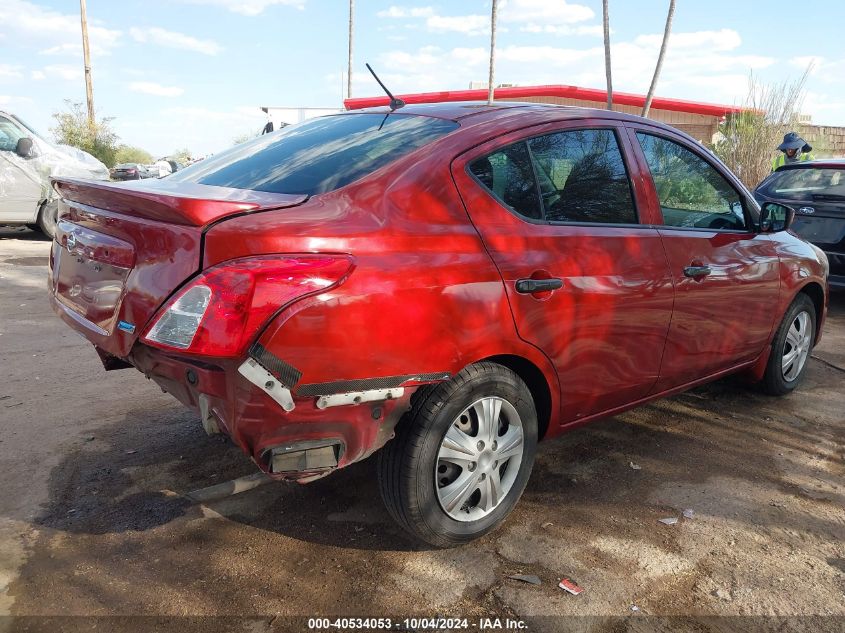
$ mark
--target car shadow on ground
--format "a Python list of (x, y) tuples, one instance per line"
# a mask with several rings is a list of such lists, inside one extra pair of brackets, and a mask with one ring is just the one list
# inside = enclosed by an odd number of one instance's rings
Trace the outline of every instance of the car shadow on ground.
[[(193, 505), (182, 496), (190, 491), (255, 472), (255, 466), (223, 436), (207, 437), (194, 413), (174, 404), (173, 410), (131, 412), (124, 420), (86, 436), (50, 474), (50, 501), (37, 521), (40, 526), (70, 533), (98, 535), (148, 531), (183, 517), (223, 516), (242, 525), (314, 544), (365, 550), (420, 550), (394, 525), (380, 502), (374, 457), (307, 485), (280, 482), (202, 506)], [(540, 445), (536, 467), (522, 501), (526, 507), (568, 508), (567, 521), (583, 521), (587, 531), (596, 507), (626, 507), (647, 497), (651, 489), (668, 481), (695, 487), (720, 472), (789, 494), (802, 495), (798, 486), (785, 483), (771, 466), (771, 451), (798, 450), (808, 442), (831, 441), (834, 431), (783, 408), (782, 401), (757, 394), (736, 380), (724, 380), (589, 426)], [(769, 507), (759, 510), (766, 521), (786, 528), (833, 533), (839, 527), (817, 518), (775, 512)], [(838, 380), (837, 373), (820, 365), (812, 367), (810, 374), (825, 374), (824, 381)], [(634, 472), (630, 464), (651, 464), (649, 475)], [(725, 498), (724, 514), (736, 512), (736, 502)], [(831, 503), (845, 503), (841, 494), (826, 493)]]
[(8, 239), (12, 239), (30, 242), (48, 242), (52, 239), (39, 231), (23, 226), (0, 225), (0, 240)]

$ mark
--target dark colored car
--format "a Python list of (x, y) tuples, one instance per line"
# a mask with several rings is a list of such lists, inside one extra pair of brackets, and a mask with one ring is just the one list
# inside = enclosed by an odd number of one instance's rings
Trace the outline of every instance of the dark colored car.
[(455, 545), (483, 535), (504, 520), (526, 487), (539, 440), (737, 371), (775, 395), (797, 387), (826, 315), (827, 260), (821, 251), (788, 231), (791, 210), (775, 203), (759, 207), (734, 175), (689, 137), (654, 121), (602, 110), (519, 104), (443, 104), (345, 113), (307, 121), (254, 139), (162, 179), (122, 185), (57, 178), (61, 216), (49, 264), (52, 305), (58, 316), (93, 343), (107, 370), (133, 366), (198, 413), (208, 433), (224, 432), (272, 477), (308, 482), (379, 452), (380, 489), (391, 515), (414, 536), (437, 546)]
[(834, 288), (845, 289), (845, 159), (804, 161), (782, 166), (768, 177), (755, 189), (754, 196), (760, 202), (773, 201), (794, 207), (797, 213), (790, 230), (821, 248), (827, 255), (830, 265), (829, 284)]
[(121, 181), (128, 180), (139, 180), (149, 178), (153, 176), (145, 166), (141, 164), (131, 163), (119, 164), (110, 170), (110, 176), (112, 180), (117, 180)]

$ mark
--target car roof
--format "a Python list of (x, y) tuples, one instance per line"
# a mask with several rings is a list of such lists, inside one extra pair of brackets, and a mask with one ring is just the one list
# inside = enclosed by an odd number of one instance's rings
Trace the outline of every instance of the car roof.
[[(526, 118), (544, 118), (551, 114), (556, 120), (591, 118), (606, 118), (620, 120), (645, 122), (661, 127), (665, 127), (656, 121), (620, 112), (586, 107), (513, 101), (497, 101), (492, 104), (482, 101), (468, 101), (464, 102), (448, 102), (417, 104), (408, 104), (392, 112), (408, 115), (416, 115), (458, 121), (472, 117), (481, 117), (486, 121), (502, 118), (512, 119), (515, 114), (522, 115)], [(386, 114), (392, 111), (387, 105), (346, 111), (341, 114), (350, 115), (358, 113), (369, 113)]]
[(818, 168), (825, 168), (840, 169), (845, 168), (845, 159), (827, 158), (829, 159), (816, 159), (808, 161), (798, 161), (793, 163), (789, 163), (779, 167), (777, 171), (797, 169)]

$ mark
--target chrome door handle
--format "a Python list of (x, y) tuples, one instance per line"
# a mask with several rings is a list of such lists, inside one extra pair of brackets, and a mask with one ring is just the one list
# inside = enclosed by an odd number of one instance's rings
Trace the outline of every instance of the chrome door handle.
[(563, 287), (563, 280), (559, 278), (541, 279), (530, 279), (518, 279), (515, 286), (517, 292), (523, 294), (530, 294), (555, 290)]
[(691, 266), (684, 267), (684, 276), (691, 278), (707, 277), (711, 272), (711, 267), (704, 265), (695, 265)]

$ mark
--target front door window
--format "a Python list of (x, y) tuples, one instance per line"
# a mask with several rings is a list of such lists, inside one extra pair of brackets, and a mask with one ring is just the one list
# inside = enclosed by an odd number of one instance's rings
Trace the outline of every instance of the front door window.
[(699, 156), (677, 143), (661, 137), (639, 132), (636, 135), (642, 149), (656, 189), (665, 226), (719, 230), (747, 230), (741, 196), (716, 169)]

